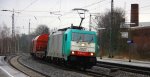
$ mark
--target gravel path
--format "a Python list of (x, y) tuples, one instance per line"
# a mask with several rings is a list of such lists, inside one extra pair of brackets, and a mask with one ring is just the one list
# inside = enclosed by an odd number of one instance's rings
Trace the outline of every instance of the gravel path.
[(72, 71), (60, 69), (52, 66), (49, 65), (51, 64), (46, 64), (39, 61), (33, 60), (32, 57), (31, 57), (28, 55), (24, 56), (23, 56), (18, 60), (23, 64), (24, 64), (29, 67), (37, 71), (47, 75), (51, 77), (92, 77), (87, 75), (86, 75)]

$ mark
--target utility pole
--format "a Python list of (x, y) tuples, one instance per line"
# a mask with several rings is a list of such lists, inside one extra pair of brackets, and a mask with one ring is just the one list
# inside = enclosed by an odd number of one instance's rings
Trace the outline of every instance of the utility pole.
[[(16, 45), (15, 41), (16, 41), (15, 35), (15, 31), (14, 26), (15, 28), (14, 21), (14, 8), (12, 11), (12, 44), (14, 44), (14, 51), (16, 54)], [(12, 46), (13, 48), (13, 45)]]
[(111, 0), (111, 18), (110, 31), (110, 38), (109, 43), (110, 41), (109, 54), (109, 58), (112, 58), (113, 57), (112, 50), (112, 28), (114, 24), (113, 23), (113, 15), (114, 9), (113, 11), (114, 6), (113, 2), (115, 1)]
[(12, 39), (15, 35), (15, 30), (14, 27), (15, 29), (14, 18), (14, 14), (17, 13), (21, 13), (19, 12), (15, 12), (14, 9), (12, 10), (2, 10), (0, 11), (5, 11), (12, 12)]
[(12, 18), (12, 39), (15, 35), (14, 24), (14, 8), (13, 10), (12, 13), (13, 11)]
[(29, 33), (28, 33), (30, 36), (30, 18), (29, 21)]
[(30, 22), (30, 18), (29, 20), (29, 27), (28, 38), (28, 52), (30, 52), (30, 41), (31, 43), (30, 38), (30, 24), (31, 26)]
[(0, 11), (5, 11), (12, 12), (12, 42), (11, 47), (14, 51), (15, 53), (16, 51), (16, 47), (17, 49), (15, 41), (16, 40), (15, 35), (15, 29), (14, 18), (14, 14), (17, 13), (21, 13), (19, 12), (14, 11), (14, 9), (12, 10), (2, 10)]
[(91, 22), (92, 24), (91, 19), (92, 15), (90, 13), (89, 25), (89, 31), (91, 31)]

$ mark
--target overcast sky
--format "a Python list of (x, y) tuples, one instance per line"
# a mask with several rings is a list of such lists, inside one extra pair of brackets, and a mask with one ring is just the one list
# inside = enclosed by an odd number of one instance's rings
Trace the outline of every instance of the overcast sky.
[[(107, 10), (110, 9), (110, 4), (111, 0), (0, 0), (0, 10), (15, 10), (15, 12), (21, 12), (18, 14), (19, 13), (15, 13), (15, 30), (17, 30), (21, 33), (28, 33), (28, 29), (29, 19), (31, 23), (31, 31), (34, 31), (38, 24), (43, 24), (47, 25), (51, 29), (55, 27), (58, 28), (64, 27), (68, 27), (72, 24), (77, 25), (79, 25), (80, 21), (79, 15), (74, 11), (73, 13), (72, 9), (77, 8), (84, 8), (89, 10), (88, 14), (87, 12), (86, 15), (86, 17), (84, 21), (83, 22), (83, 26), (88, 28), (89, 21), (89, 12), (91, 13), (103, 13)], [(140, 15), (139, 18), (140, 22), (149, 22), (150, 20), (150, 0), (114, 0), (114, 7), (120, 7), (126, 10), (126, 16), (127, 20), (125, 21), (130, 21), (130, 10), (131, 4), (138, 3), (139, 5), (139, 11)], [(5, 24), (11, 29), (12, 23), (12, 18), (11, 20), (12, 12), (6, 11), (0, 11), (0, 27), (2, 27), (4, 23)], [(50, 14), (50, 12), (53, 12), (53, 14)], [(61, 15), (63, 16), (60, 16)]]

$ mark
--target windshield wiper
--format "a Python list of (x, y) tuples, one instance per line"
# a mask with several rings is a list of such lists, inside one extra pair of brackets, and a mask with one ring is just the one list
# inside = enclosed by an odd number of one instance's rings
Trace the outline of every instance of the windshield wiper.
[(77, 43), (80, 41), (81, 37), (80, 35), (80, 37), (77, 41)]
[(93, 41), (93, 37), (89, 42), (88, 44), (89, 44)]

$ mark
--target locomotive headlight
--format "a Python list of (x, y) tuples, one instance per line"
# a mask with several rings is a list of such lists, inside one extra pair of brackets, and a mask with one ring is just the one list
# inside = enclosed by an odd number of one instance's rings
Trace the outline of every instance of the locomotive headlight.
[(95, 53), (91, 53), (91, 56), (95, 55), (93, 54)]
[(82, 42), (81, 46), (85, 46), (84, 42), (83, 44)]
[(71, 54), (75, 54), (74, 50), (73, 52), (72, 50)]

